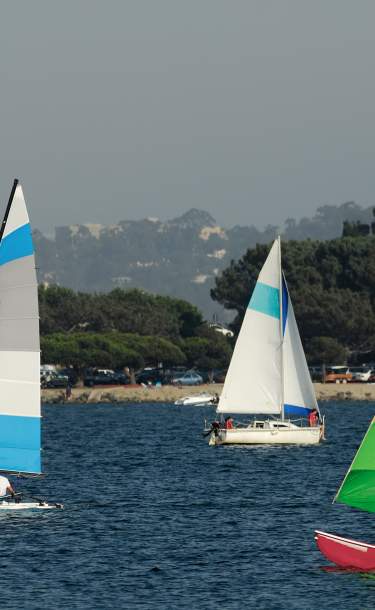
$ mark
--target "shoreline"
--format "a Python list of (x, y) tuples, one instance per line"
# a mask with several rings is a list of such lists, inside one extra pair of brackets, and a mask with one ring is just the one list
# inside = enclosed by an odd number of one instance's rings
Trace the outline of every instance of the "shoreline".
[[(88, 388), (82, 387), (73, 388), (70, 400), (65, 399), (65, 389), (45, 389), (41, 391), (42, 402), (51, 404), (78, 403), (84, 404), (97, 403), (147, 403), (151, 402), (172, 403), (177, 399), (189, 395), (199, 394), (204, 392), (221, 394), (223, 384), (205, 384), (200, 386), (186, 387), (163, 386), (159, 387), (152, 386), (147, 388), (140, 386), (117, 386)], [(358, 383), (348, 384), (330, 384), (314, 383), (315, 392), (318, 401), (335, 400), (375, 401), (375, 384)]]

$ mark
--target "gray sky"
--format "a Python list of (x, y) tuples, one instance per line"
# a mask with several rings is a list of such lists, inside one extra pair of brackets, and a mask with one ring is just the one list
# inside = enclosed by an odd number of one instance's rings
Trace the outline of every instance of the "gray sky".
[(0, 153), (0, 202), (4, 208), (14, 176), (22, 178), (33, 226), (49, 231), (54, 225), (87, 222), (113, 223), (119, 220), (156, 216), (166, 220), (196, 206), (211, 212), (222, 225), (279, 223), (289, 216), (312, 215), (319, 204), (339, 204), (352, 199), (363, 206), (374, 204), (375, 90), (373, 67), (375, 52), (375, 2), (371, 0), (120, 0), (14, 1), (2, 4), (0, 31), (1, 126)]

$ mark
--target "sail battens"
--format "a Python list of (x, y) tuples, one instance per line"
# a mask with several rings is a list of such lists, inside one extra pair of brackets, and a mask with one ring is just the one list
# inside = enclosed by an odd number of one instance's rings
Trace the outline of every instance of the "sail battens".
[(0, 322), (3, 321), (25, 320), (39, 320), (39, 316), (12, 316), (3, 317), (5, 316), (0, 316)]
[[(12, 287), (12, 290), (15, 290), (27, 288), (35, 288), (35, 283), (32, 283), (28, 284), (22, 284), (16, 285), (15, 283)], [(0, 294), (4, 292), (6, 292), (10, 289), (7, 287), (4, 287), (6, 288), (0, 286)]]
[(11, 472), (41, 473), (40, 449), (41, 445), (40, 374), (40, 354), (38, 293), (33, 242), (26, 206), (21, 186), (15, 182), (2, 227), (2, 236), (0, 244), (0, 366), (1, 373), (0, 384), (0, 470)]

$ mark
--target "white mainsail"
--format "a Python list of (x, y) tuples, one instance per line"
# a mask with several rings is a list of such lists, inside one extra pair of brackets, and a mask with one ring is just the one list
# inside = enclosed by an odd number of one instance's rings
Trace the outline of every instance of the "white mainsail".
[(280, 239), (276, 239), (260, 273), (242, 324), (225, 381), (217, 412), (227, 413), (305, 415), (312, 409), (318, 406), (297, 326), (291, 301), (281, 269)]
[(15, 180), (0, 232), (0, 416), (0, 470), (11, 472), (40, 473), (41, 469), (40, 450), (40, 363), (38, 293), (33, 244), (29, 219), (21, 186)]
[(319, 410), (312, 382), (297, 325), (291, 300), (286, 285), (285, 279), (283, 277), (283, 301), (286, 296), (287, 302), (286, 319), (283, 346), (284, 393), (284, 407), (285, 415), (306, 415), (311, 409), (315, 408)]

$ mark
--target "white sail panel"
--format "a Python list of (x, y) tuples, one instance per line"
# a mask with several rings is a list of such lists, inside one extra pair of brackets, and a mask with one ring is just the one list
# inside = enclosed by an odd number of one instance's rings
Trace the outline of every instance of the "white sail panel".
[(257, 281), (277, 289), (278, 291), (280, 288), (280, 276), (281, 272), (280, 249), (280, 245), (278, 239), (274, 241), (272, 246), (265, 262), (259, 274)]
[(243, 321), (226, 377), (217, 412), (242, 413), (277, 414), (281, 412), (282, 397), (281, 392), (281, 357), (280, 306), (280, 269), (279, 246), (276, 240), (260, 273)]
[(22, 190), (19, 184), (15, 181), (3, 223), (0, 247), (0, 470), (37, 473), (41, 471), (40, 456), (40, 365), (38, 293), (33, 244), (28, 216)]
[(288, 294), (288, 305), (283, 347), (284, 394), (285, 412), (286, 415), (306, 415), (306, 409), (310, 410), (314, 408), (318, 409), (316, 398), (310, 374), (308, 368), (296, 321), (291, 301)]

